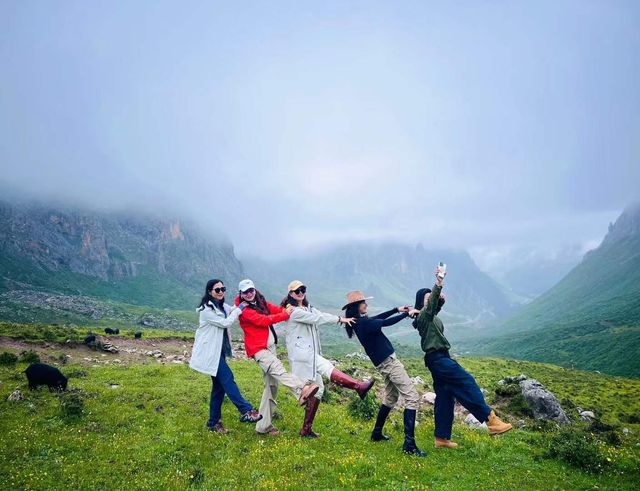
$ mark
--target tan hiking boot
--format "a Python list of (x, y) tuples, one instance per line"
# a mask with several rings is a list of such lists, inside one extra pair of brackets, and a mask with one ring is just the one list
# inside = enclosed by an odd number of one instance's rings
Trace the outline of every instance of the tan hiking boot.
[(436, 438), (435, 441), (435, 448), (457, 448), (458, 444), (450, 440), (438, 438)]
[(302, 407), (306, 404), (309, 398), (314, 396), (319, 390), (319, 386), (313, 382), (312, 384), (306, 385), (302, 390), (301, 395), (299, 399), (299, 403)]
[(512, 429), (512, 425), (504, 422), (498, 418), (493, 410), (492, 410), (486, 422), (490, 435), (496, 435), (504, 433)]

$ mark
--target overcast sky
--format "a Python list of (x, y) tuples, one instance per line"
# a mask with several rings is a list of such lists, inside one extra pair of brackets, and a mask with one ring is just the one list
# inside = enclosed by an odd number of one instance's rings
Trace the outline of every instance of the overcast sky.
[(350, 239), (390, 239), (469, 249), (483, 256), (522, 245), (543, 249), (595, 245), (627, 203), (640, 198), (640, 1), (552, 1), (520, 2), (307, 2), (141, 2), (1, 2), (0, 7), (0, 159), (3, 185), (42, 197), (57, 196), (103, 208), (150, 207), (166, 214), (184, 215), (226, 232), (240, 255), (277, 256)]

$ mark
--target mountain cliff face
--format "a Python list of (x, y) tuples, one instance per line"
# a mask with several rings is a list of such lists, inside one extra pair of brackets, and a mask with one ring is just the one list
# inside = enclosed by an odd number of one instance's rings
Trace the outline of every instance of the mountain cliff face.
[[(17, 205), (0, 201), (0, 291), (34, 287), (39, 290), (56, 292), (93, 295), (131, 303), (161, 304), (154, 301), (154, 289), (172, 287), (176, 289), (170, 307), (191, 307), (207, 279), (215, 275), (234, 284), (242, 275), (242, 267), (230, 243), (208, 238), (194, 227), (176, 220), (152, 218), (139, 215), (96, 213), (35, 205)], [(167, 291), (157, 293), (157, 299), (172, 297)]]
[(613, 225), (599, 247), (587, 253), (581, 262), (554, 287), (528, 305), (492, 332), (497, 337), (474, 344), (482, 353), (491, 353), (605, 371), (616, 374), (640, 376), (640, 205), (636, 204), (627, 208)]

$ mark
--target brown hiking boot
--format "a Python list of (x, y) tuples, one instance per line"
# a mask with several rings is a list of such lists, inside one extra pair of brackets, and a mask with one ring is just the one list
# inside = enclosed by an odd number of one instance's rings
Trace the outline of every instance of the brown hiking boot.
[(309, 398), (314, 396), (319, 390), (319, 386), (313, 382), (312, 384), (306, 385), (302, 390), (301, 395), (299, 399), (299, 403), (302, 407), (306, 404)]
[(435, 438), (435, 448), (457, 448), (458, 444), (452, 441), (447, 439)]
[(496, 435), (504, 433), (512, 429), (512, 425), (504, 422), (496, 416), (495, 412), (492, 410), (486, 422), (490, 435)]

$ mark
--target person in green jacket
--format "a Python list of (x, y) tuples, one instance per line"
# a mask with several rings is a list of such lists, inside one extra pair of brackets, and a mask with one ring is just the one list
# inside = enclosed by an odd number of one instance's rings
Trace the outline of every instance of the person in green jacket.
[(486, 422), (490, 434), (494, 435), (506, 432), (512, 429), (512, 425), (501, 421), (486, 403), (480, 388), (473, 377), (449, 355), (450, 344), (444, 334), (444, 325), (438, 314), (446, 301), (442, 292), (445, 275), (439, 276), (436, 269), (436, 282), (433, 289), (423, 288), (418, 290), (414, 307), (409, 314), (415, 318), (413, 326), (419, 331), (425, 364), (431, 373), (436, 397), (434, 407), (435, 431), (435, 447), (454, 448), (458, 445), (450, 440), (454, 415), (454, 406), (456, 400), (471, 412), (478, 421)]

